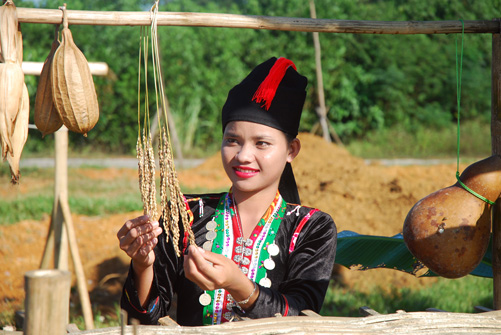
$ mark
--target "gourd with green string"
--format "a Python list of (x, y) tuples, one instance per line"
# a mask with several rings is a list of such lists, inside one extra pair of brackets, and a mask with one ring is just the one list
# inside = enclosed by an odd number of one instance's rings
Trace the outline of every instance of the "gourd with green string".
[(449, 278), (457, 278), (465, 276), (475, 269), (481, 261), (488, 247), (491, 225), (491, 208), (493, 203), (499, 196), (501, 192), (501, 157), (495, 155), (470, 165), (466, 168), (459, 178), (457, 183), (453, 185), (430, 194), (416, 203), (409, 212), (404, 222), (403, 231), (404, 240), (411, 253), (432, 271), (441, 276)]
[[(476, 268), (481, 261), (487, 249), (490, 237), (491, 225), (491, 207), (501, 194), (501, 158), (497, 154), (472, 164), (465, 169), (460, 176), (459, 171), (459, 151), (460, 137), (459, 126), (462, 56), (463, 49), (461, 44), (461, 60), (459, 66), (457, 56), (457, 39), (456, 42), (456, 63), (458, 115), (457, 162), (456, 178), (457, 182), (453, 185), (435, 192), (418, 201), (410, 210), (404, 222), (403, 231), (404, 240), (410, 252), (427, 267), (438, 275), (449, 278), (457, 278), (467, 275)], [(464, 21), (463, 26), (464, 37)]]

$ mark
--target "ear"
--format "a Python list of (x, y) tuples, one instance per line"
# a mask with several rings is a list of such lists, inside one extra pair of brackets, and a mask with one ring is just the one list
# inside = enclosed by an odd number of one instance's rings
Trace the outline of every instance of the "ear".
[(294, 138), (291, 142), (289, 146), (289, 150), (287, 158), (287, 162), (290, 163), (292, 162), (294, 158), (298, 155), (301, 148), (301, 144), (299, 139), (298, 138)]

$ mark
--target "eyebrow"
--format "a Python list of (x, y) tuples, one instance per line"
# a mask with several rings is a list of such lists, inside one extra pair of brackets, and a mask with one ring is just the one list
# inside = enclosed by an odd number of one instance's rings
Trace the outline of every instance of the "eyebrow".
[[(252, 136), (252, 139), (255, 140), (273, 140), (273, 136), (272, 136), (265, 134), (259, 134)], [(229, 131), (225, 133), (223, 137), (241, 137), (240, 135), (235, 132), (233, 132)]]

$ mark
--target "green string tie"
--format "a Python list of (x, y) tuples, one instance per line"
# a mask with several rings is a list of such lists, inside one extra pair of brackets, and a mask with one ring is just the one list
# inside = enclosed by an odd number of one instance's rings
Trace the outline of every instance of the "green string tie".
[(457, 141), (457, 165), (456, 178), (458, 182), (464, 189), (483, 201), (493, 206), (495, 203), (486, 198), (472, 190), (468, 187), (460, 180), (459, 165), (460, 143), (460, 109), (461, 87), (462, 68), (463, 52), (464, 30), (464, 22), (462, 18), (460, 20), (462, 24), (461, 43), (461, 49), (459, 65), (458, 67), (458, 39), (456, 34), (456, 68), (457, 90), (457, 105), (458, 113), (457, 118), (458, 122)]
[(460, 180), (460, 175), (458, 170), (456, 173), (456, 178), (459, 184), (467, 191), (481, 200), (491, 205), (494, 205), (495, 203), (484, 197), (476, 192), (472, 190), (468, 187)]

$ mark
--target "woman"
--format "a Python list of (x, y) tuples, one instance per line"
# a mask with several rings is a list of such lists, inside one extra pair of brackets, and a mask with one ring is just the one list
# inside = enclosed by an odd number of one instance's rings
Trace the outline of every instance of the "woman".
[(335, 224), (329, 215), (312, 208), (301, 206), (296, 185), (290, 164), (300, 151), (300, 141), (296, 138), (305, 97), (306, 77), (300, 75), (292, 61), (284, 58), (272, 58), (258, 66), (239, 84), (230, 91), (222, 112), (223, 139), (221, 153), (224, 168), (233, 185), (228, 193), (185, 196), (196, 245), (186, 245), (186, 239), (181, 238), (179, 248), (185, 252), (183, 257), (177, 258), (171, 237), (167, 244), (165, 233), (159, 223), (144, 216), (126, 222), (117, 235), (121, 247), (132, 259), (129, 274), (124, 286), (121, 304), (131, 317), (145, 324), (156, 324), (158, 319), (168, 314), (174, 294), (178, 294), (177, 305), (177, 322), (188, 326), (217, 324), (235, 320), (241, 317), (258, 318), (274, 316), (278, 313), (284, 316), (295, 315), (306, 309), (319, 312), (323, 302), (334, 263), (337, 236)]

